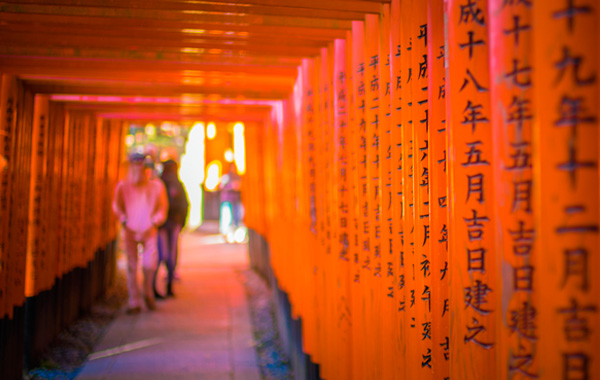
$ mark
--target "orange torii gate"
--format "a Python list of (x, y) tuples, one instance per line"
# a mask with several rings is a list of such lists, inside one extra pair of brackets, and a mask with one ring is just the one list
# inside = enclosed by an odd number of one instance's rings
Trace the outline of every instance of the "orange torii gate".
[[(249, 171), (245, 180), (265, 185), (247, 188), (248, 201), (262, 199), (264, 207), (283, 194), (282, 204), (300, 206), (286, 210), (285, 219), (263, 217), (255, 205), (247, 215), (248, 225), (279, 246), (271, 246), (273, 268), (304, 327), (303, 348), (319, 365), (324, 379), (591, 379), (600, 377), (599, 294), (594, 275), (598, 270), (598, 84), (599, 4), (591, 0), (445, 0), (394, 0), (382, 6), (379, 17), (367, 15), (364, 21), (354, 21), (346, 38), (337, 40), (317, 58), (304, 60), (297, 83), (302, 92), (291, 99), (299, 125), (274, 120), (275, 128), (253, 131), (268, 143), (285, 144), (287, 128), (295, 128), (296, 150), (287, 153), (283, 167), (262, 154), (270, 149), (248, 146), (248, 164), (264, 167), (261, 176)], [(285, 171), (303, 169), (291, 184)]]
[[(130, 112), (161, 117), (236, 114), (263, 126), (246, 128), (247, 172), (243, 179), (246, 222), (251, 229), (250, 259), (257, 267), (273, 269), (276, 285), (289, 296), (290, 317), (300, 325), (292, 339), (320, 368), (323, 379), (542, 379), (575, 380), (600, 378), (599, 258), (598, 81), (600, 34), (598, 0), (215, 0), (203, 2), (152, 0), (15, 0), (3, 2), (0, 12), (0, 290), (0, 365), (22, 362), (24, 344), (32, 357), (104, 289), (111, 272), (117, 230), (109, 207), (123, 152), (123, 116)], [(20, 378), (22, 364), (7, 369), (6, 377)], [(58, 302), (59, 317), (38, 312)], [(79, 99), (79, 104), (57, 100), (53, 93)], [(37, 332), (31, 342), (23, 342), (25, 328)], [(92, 272), (98, 275), (93, 283), (82, 280)], [(151, 100), (144, 106), (137, 104), (138, 95)], [(105, 95), (117, 104), (98, 100)]]

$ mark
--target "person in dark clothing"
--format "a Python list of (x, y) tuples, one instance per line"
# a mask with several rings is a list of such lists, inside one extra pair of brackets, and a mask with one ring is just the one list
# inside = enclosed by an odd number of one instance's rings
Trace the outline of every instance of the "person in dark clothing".
[[(178, 176), (177, 164), (174, 160), (163, 161), (163, 170), (161, 178), (166, 188), (169, 204), (169, 209), (165, 223), (158, 228), (158, 236), (159, 268), (162, 262), (165, 262), (168, 274), (167, 278), (166, 297), (174, 297), (173, 284), (175, 269), (177, 261), (179, 234), (186, 221), (189, 205), (188, 198), (182, 183)], [(155, 298), (160, 299), (165, 298), (156, 290), (156, 276), (155, 274), (154, 286)]]

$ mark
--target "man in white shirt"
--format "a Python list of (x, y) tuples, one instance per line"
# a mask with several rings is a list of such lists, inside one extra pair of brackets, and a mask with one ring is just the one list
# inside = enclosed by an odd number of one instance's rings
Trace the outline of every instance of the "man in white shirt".
[(143, 285), (144, 301), (149, 310), (155, 310), (155, 303), (152, 283), (158, 260), (157, 251), (157, 228), (164, 223), (168, 210), (168, 200), (164, 184), (158, 179), (149, 177), (144, 165), (145, 155), (135, 153), (129, 156), (128, 176), (116, 186), (113, 204), (113, 211), (123, 226), (122, 235), (128, 262), (127, 277), (128, 290), (129, 294), (128, 314), (138, 314), (141, 310), (141, 295), (137, 280), (138, 246), (142, 251)]

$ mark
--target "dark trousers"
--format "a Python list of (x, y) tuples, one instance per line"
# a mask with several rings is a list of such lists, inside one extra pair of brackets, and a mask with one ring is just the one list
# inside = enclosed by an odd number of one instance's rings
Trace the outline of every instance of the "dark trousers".
[(168, 274), (167, 281), (168, 289), (172, 286), (175, 270), (177, 264), (179, 235), (181, 231), (182, 226), (168, 223), (158, 230), (158, 249), (159, 257), (158, 266), (160, 267), (161, 263), (165, 262)]

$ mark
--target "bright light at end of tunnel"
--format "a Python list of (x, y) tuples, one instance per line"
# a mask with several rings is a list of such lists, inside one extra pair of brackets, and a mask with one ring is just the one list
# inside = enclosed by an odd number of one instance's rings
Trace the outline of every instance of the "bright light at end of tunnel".
[(129, 134), (125, 136), (125, 143), (127, 147), (132, 147), (135, 142), (135, 136), (130, 134)]
[(233, 162), (234, 158), (234, 155), (232, 150), (231, 149), (227, 149), (224, 154), (225, 161), (230, 163)]
[(147, 124), (145, 127), (145, 133), (149, 136), (155, 136), (156, 132), (156, 127), (152, 124)]
[(180, 177), (184, 184), (187, 192), (190, 204), (189, 213), (189, 217), (187, 223), (187, 227), (192, 230), (200, 226), (203, 218), (202, 211), (202, 203), (203, 193), (201, 185), (204, 181), (205, 155), (205, 123), (197, 122), (190, 130), (185, 148), (185, 153), (181, 158), (181, 162), (179, 172)]
[(207, 132), (206, 134), (209, 140), (213, 140), (216, 136), (217, 130), (216, 132), (216, 127), (214, 123), (209, 123), (207, 127)]
[(245, 148), (244, 127), (244, 123), (237, 123), (234, 127), (234, 156), (237, 168), (238, 174), (243, 175), (246, 169), (245, 158)]
[(208, 166), (206, 172), (206, 178), (205, 185), (207, 190), (212, 192), (216, 190), (220, 182), (221, 172), (221, 162), (217, 160), (213, 160)]

